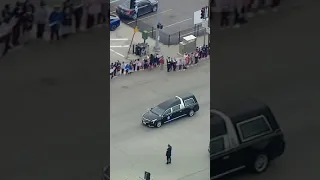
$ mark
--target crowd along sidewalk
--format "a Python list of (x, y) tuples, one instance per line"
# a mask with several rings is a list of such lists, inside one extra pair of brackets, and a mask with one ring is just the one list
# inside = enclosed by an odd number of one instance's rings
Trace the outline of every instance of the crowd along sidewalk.
[[(134, 29), (127, 25), (123, 23), (122, 23), (119, 28), (114, 31), (115, 32), (110, 32), (110, 38), (111, 36), (110, 45), (110, 63), (114, 62), (118, 60), (127, 62), (133, 59), (136, 59), (141, 57), (132, 54), (132, 49), (130, 49), (130, 53), (128, 55), (128, 51), (132, 37), (134, 33)], [(165, 57), (169, 56), (170, 57), (182, 57), (182, 56), (179, 52), (179, 45), (174, 45), (168, 46), (161, 43), (160, 44), (161, 54)], [(133, 39), (132, 44), (134, 45), (139, 43), (143, 43), (144, 41), (142, 38), (142, 33), (140, 32), (136, 32)], [(205, 43), (207, 46), (209, 37), (207, 34), (205, 38), (203, 36), (197, 37), (197, 46), (201, 46)], [(147, 38), (146, 42), (149, 46), (149, 54), (154, 52), (153, 50), (156, 44), (155, 40), (151, 38)], [(125, 43), (127, 44), (122, 44), (123, 48), (112, 48), (113, 44), (115, 44), (116, 43)], [(124, 42), (120, 42), (111, 40), (114, 38), (115, 39), (120, 39), (127, 40)]]

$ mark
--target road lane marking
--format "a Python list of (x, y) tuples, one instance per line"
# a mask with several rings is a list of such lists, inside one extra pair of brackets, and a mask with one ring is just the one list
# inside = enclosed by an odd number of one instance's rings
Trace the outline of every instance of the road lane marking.
[(130, 39), (126, 38), (112, 38), (109, 40), (114, 41), (126, 41)]
[[(168, 25), (163, 27), (163, 28), (167, 28), (172, 26), (188, 21), (193, 19), (191, 18), (189, 18), (184, 20)], [(149, 33), (157, 30), (155, 28), (153, 31), (149, 31)]]
[(167, 28), (181, 23), (192, 20), (192, 18), (190, 18), (183, 20), (169, 25), (163, 27), (163, 28)]
[(128, 45), (110, 45), (110, 48), (128, 48), (130, 46)]
[(111, 4), (121, 1), (119, 0), (114, 0), (110, 1), (110, 3)]
[(125, 56), (120, 53), (117, 52), (110, 48), (110, 51), (124, 58)]
[[(157, 15), (157, 13), (149, 16), (148, 16), (140, 18), (138, 18), (138, 21), (145, 20), (143, 19), (148, 19), (149, 18)], [(159, 12), (159, 14), (162, 14), (173, 10), (171, 9), (167, 9), (167, 10)], [(132, 22), (128, 22), (127, 24), (131, 24), (137, 22), (135, 21), (130, 21)]]

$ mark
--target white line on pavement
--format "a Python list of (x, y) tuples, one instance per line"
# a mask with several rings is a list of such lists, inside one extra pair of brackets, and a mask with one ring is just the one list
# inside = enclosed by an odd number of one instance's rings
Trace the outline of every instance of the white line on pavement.
[(110, 48), (128, 48), (130, 46), (128, 45), (110, 45)]
[[(184, 20), (168, 25), (163, 27), (163, 28), (167, 28), (172, 26), (188, 21), (193, 19), (191, 18), (189, 18)], [(152, 32), (153, 31), (148, 31), (150, 32), (148, 33)], [(154, 31), (157, 31), (155, 30), (157, 29), (153, 30)]]
[(190, 18), (183, 20), (169, 25), (162, 27), (165, 28), (170, 27), (175, 25), (188, 21), (193, 19), (191, 18)]
[(117, 52), (110, 48), (110, 51), (122, 57), (126, 57), (120, 53)]
[[(155, 14), (141, 18), (138, 18), (138, 22), (139, 21), (150, 18), (151, 17), (155, 16), (158, 14)], [(166, 12), (172, 11), (172, 9), (167, 9), (167, 10), (159, 12), (159, 14), (162, 14)], [(132, 22), (128, 22), (127, 24), (131, 24), (137, 21), (130, 21)]]
[(127, 41), (129, 39), (125, 38), (112, 38), (109, 40), (114, 41)]
[(110, 4), (120, 1), (121, 0), (113, 0), (109, 2), (111, 3)]

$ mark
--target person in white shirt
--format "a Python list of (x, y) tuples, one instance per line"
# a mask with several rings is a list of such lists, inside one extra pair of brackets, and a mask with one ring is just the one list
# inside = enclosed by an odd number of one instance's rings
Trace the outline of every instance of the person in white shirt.
[(125, 72), (125, 68), (126, 64), (123, 62), (122, 61), (121, 68), (121, 74), (124, 74)]

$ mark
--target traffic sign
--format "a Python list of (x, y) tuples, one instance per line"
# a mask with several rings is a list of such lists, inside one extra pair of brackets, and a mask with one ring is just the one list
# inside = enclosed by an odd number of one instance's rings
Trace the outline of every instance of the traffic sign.
[(138, 27), (137, 25), (134, 29), (134, 31), (135, 33), (139, 31)]

